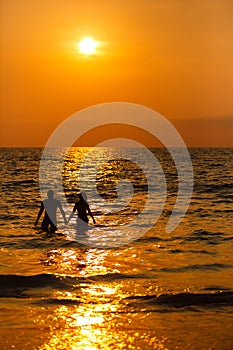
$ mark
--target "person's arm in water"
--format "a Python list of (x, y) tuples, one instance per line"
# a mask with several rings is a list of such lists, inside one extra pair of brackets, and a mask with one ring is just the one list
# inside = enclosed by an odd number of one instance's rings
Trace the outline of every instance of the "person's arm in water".
[(69, 222), (74, 215), (74, 214), (76, 210), (76, 203), (73, 208), (72, 212), (67, 222), (68, 224)]
[(88, 213), (91, 217), (93, 221), (94, 224), (96, 224), (96, 222), (92, 213), (88, 204), (86, 202)]
[(66, 217), (65, 213), (62, 206), (60, 202), (59, 201), (59, 205), (58, 206), (63, 218), (65, 224), (67, 224), (68, 223)]
[(41, 206), (39, 210), (37, 218), (34, 225), (37, 226), (39, 220), (44, 210), (44, 205), (42, 201)]

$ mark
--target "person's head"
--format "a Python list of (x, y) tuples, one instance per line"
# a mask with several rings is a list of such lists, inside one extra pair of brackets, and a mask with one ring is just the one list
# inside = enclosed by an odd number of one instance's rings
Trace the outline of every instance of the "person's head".
[(53, 190), (49, 190), (47, 193), (48, 198), (50, 199), (54, 197), (54, 191)]
[(87, 196), (85, 192), (83, 191), (79, 193), (79, 197), (81, 201), (82, 200), (86, 202), (87, 202)]

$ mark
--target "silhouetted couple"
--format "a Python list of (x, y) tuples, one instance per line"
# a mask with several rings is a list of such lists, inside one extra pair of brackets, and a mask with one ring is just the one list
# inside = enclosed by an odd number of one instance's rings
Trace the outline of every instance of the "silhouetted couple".
[(74, 215), (77, 210), (78, 217), (77, 220), (77, 224), (78, 228), (82, 228), (88, 225), (88, 216), (89, 214), (92, 218), (95, 225), (95, 220), (88, 203), (86, 194), (83, 192), (79, 193), (78, 199), (73, 208), (73, 210), (68, 220), (67, 219), (61, 203), (60, 201), (54, 198), (54, 191), (50, 189), (47, 193), (48, 198), (41, 202), (41, 206), (39, 210), (37, 218), (35, 222), (36, 227), (44, 210), (45, 212), (44, 217), (41, 225), (41, 229), (46, 232), (53, 233), (57, 230), (57, 209), (59, 209), (63, 217), (64, 223), (67, 224)]

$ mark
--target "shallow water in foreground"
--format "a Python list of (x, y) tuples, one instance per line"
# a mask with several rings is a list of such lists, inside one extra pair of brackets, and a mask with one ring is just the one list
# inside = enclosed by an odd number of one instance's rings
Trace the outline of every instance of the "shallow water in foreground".
[[(163, 213), (157, 223), (147, 234), (124, 246), (107, 249), (85, 246), (78, 242), (74, 228), (75, 222), (65, 227), (60, 221), (58, 234), (50, 236), (32, 228), (39, 207), (38, 171), (41, 149), (1, 149), (1, 177), (3, 181), (1, 188), (0, 257), (0, 308), (1, 316), (0, 339), (1, 349), (81, 349), (206, 349), (233, 349), (233, 282), (232, 187), (232, 149), (191, 149), (195, 178), (193, 197), (187, 214), (178, 228), (168, 235), (164, 230), (177, 190), (174, 168), (170, 163), (169, 157), (161, 150), (153, 150), (160, 161), (166, 174), (169, 194)], [(136, 196), (131, 208), (121, 212), (121, 217), (107, 214), (94, 202), (89, 203), (100, 225), (122, 224), (139, 211), (146, 191), (142, 175), (135, 187)], [(64, 179), (64, 186), (70, 202), (74, 201), (73, 194), (77, 179), (71, 176), (84, 149), (74, 149), (68, 159)], [(106, 169), (99, 176), (99, 189), (103, 196), (109, 195), (109, 186), (104, 180), (110, 170)]]

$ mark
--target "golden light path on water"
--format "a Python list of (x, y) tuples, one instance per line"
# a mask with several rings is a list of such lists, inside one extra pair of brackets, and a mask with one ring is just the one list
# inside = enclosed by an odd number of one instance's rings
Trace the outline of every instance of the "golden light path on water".
[[(147, 318), (148, 314), (140, 315), (127, 311), (125, 306), (121, 301), (130, 294), (125, 291), (124, 281), (118, 281), (110, 284), (102, 281), (98, 283), (98, 276), (102, 276), (111, 272), (112, 274), (117, 273), (117, 269), (113, 271), (104, 266), (106, 256), (110, 253), (103, 250), (95, 254), (87, 249), (82, 254), (83, 256), (80, 267), (79, 276), (85, 277), (86, 281), (82, 280), (79, 284), (73, 285), (74, 291), (67, 291), (57, 290), (53, 292), (52, 300), (56, 301), (57, 306), (53, 307), (46, 307), (48, 314), (46, 318), (41, 315), (34, 321), (39, 327), (45, 341), (38, 349), (43, 350), (66, 349), (76, 350), (119, 349), (143, 349), (146, 345), (154, 349), (167, 349), (164, 344), (165, 338), (160, 339), (155, 336), (150, 331), (143, 329), (143, 320)], [(50, 260), (47, 253), (47, 263), (59, 269), (66, 275), (68, 269), (74, 273), (74, 261), (80, 261), (80, 254), (73, 249), (66, 251), (60, 249), (50, 251)], [(95, 281), (94, 285), (91, 282), (92, 274)], [(135, 322), (139, 325), (135, 328)], [(96, 269), (92, 269), (95, 265)]]
[[(98, 249), (88, 245), (81, 245), (78, 241), (75, 217), (70, 226), (64, 225), (61, 216), (58, 234), (49, 236), (31, 228), (40, 201), (35, 180), (40, 152), (36, 149), (1, 150), (7, 162), (6, 168), (1, 168), (5, 184), (2, 197), (3, 218), (0, 229), (1, 241), (0, 309), (1, 313), (0, 349), (46, 350), (129, 349), (170, 349), (194, 350), (199, 349), (232, 349), (232, 292), (233, 288), (232, 269), (232, 192), (230, 174), (232, 166), (232, 150), (192, 150), (196, 180), (193, 196), (189, 211), (178, 228), (169, 235), (165, 232), (166, 223), (177, 193), (175, 172), (163, 150), (155, 150), (168, 176), (169, 192), (164, 213), (152, 229), (138, 240), (124, 246), (111, 249)], [(119, 215), (106, 213), (104, 205), (99, 208), (88, 192), (89, 203), (103, 234), (102, 225), (106, 225), (108, 229), (123, 224), (139, 212), (143, 205), (145, 182), (135, 166), (132, 172), (140, 180), (130, 207)], [(64, 167), (64, 185), (71, 211), (78, 193), (77, 178), (80, 160), (87, 150), (73, 149), (67, 157)], [(115, 198), (114, 185), (119, 178), (110, 175), (112, 169), (114, 174), (119, 163), (111, 162), (98, 171), (98, 190), (108, 199)], [(88, 168), (91, 163), (85, 162)]]

